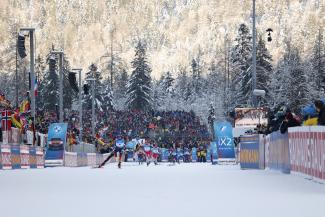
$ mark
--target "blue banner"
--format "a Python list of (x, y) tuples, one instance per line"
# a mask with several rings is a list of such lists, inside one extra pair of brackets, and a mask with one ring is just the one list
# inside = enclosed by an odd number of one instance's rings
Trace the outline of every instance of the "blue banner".
[(162, 161), (168, 161), (169, 154), (169, 150), (165, 148), (161, 148), (161, 155)]
[(197, 150), (194, 146), (194, 148), (192, 148), (192, 161), (196, 162), (197, 160)]
[(48, 146), (45, 157), (45, 160), (59, 160), (63, 159), (63, 154), (65, 149), (67, 138), (67, 130), (68, 124), (66, 123), (54, 123), (49, 126), (47, 145), (49, 145)]
[(211, 151), (209, 146), (207, 149), (207, 153), (206, 158), (207, 162), (211, 161)]
[(21, 167), (21, 163), (20, 150), (20, 146), (18, 145), (12, 145), (11, 148), (11, 159), (12, 169), (20, 169)]
[(231, 123), (227, 122), (214, 122), (214, 126), (215, 136), (217, 144), (218, 154), (218, 158), (235, 158), (234, 142), (233, 138), (232, 127)]
[(35, 159), (30, 162), (30, 168), (37, 168), (36, 155), (36, 148), (34, 146), (30, 146), (29, 149), (30, 158), (33, 159)]
[(240, 137), (240, 165), (242, 169), (259, 169), (259, 139), (258, 135), (252, 135), (248, 136), (244, 136)]

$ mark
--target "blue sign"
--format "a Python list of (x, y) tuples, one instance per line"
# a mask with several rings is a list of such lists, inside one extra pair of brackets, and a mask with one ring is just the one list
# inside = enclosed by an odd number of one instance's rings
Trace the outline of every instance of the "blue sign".
[(12, 169), (19, 169), (21, 168), (20, 151), (20, 146), (18, 145), (14, 145), (10, 146), (11, 148), (11, 159)]
[(207, 162), (211, 161), (211, 151), (209, 147), (207, 149), (207, 153), (206, 158)]
[(214, 122), (214, 126), (215, 136), (217, 144), (218, 154), (218, 158), (235, 158), (234, 142), (233, 137), (232, 131), (232, 127), (231, 123), (227, 122)]
[(197, 160), (197, 150), (194, 146), (194, 148), (192, 148), (192, 161), (196, 162)]
[(68, 124), (66, 123), (54, 123), (50, 125), (48, 132), (48, 141), (47, 139), (48, 148), (45, 155), (45, 160), (62, 160), (66, 144), (67, 138), (67, 130)]
[[(35, 146), (30, 146), (29, 149), (29, 153), (31, 157), (36, 159), (36, 150)], [(32, 161), (34, 162), (30, 162), (30, 168), (37, 168), (37, 164), (36, 161)]]
[(259, 139), (258, 135), (252, 135), (248, 136), (244, 136), (240, 137), (240, 165), (242, 169), (259, 169)]
[(162, 161), (168, 161), (169, 154), (169, 150), (165, 148), (161, 148), (161, 155)]

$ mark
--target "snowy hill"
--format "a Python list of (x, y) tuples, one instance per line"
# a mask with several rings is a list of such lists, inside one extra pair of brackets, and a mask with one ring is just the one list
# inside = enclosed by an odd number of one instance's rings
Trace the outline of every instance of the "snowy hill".
[[(36, 28), (37, 52), (44, 56), (53, 44), (58, 48), (64, 48), (72, 64), (77, 66), (86, 67), (92, 62), (100, 64), (104, 62), (101, 56), (110, 54), (111, 34), (113, 29), (113, 51), (117, 53), (125, 60), (126, 64), (130, 64), (130, 60), (133, 56), (135, 42), (138, 38), (145, 39), (149, 47), (150, 62), (153, 66), (153, 74), (156, 78), (164, 71), (176, 69), (180, 65), (189, 65), (190, 60), (201, 50), (204, 62), (209, 62), (213, 59), (222, 59), (225, 38), (232, 42), (237, 32), (238, 27), (242, 21), (250, 25), (251, 1), (245, 0), (155, 0), (151, 1), (143, 0), (107, 0), (103, 1), (83, 0), (55, 0), (51, 1), (37, 0), (24, 1), (16, 0), (2, 0), (0, 6), (0, 52), (8, 54), (0, 60), (0, 65), (4, 71), (13, 69), (14, 62), (9, 60), (14, 56), (14, 50), (8, 51), (8, 47), (15, 43), (15, 35), (18, 27), (31, 26)], [(311, 49), (319, 28), (325, 28), (325, 3), (321, 0), (257, 0), (257, 29), (261, 34), (266, 35), (265, 29), (270, 28), (274, 29), (273, 42), (267, 45), (276, 62), (284, 50), (283, 42), (288, 38), (306, 55)]]

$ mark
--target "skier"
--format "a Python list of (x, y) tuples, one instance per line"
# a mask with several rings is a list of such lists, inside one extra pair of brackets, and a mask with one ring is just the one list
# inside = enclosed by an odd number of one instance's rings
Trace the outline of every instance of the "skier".
[(121, 165), (122, 157), (124, 153), (125, 147), (125, 143), (124, 138), (123, 140), (121, 136), (118, 136), (116, 140), (115, 145), (112, 152), (108, 155), (108, 156), (98, 167), (98, 168), (102, 168), (106, 163), (107, 162), (114, 156), (116, 157), (118, 153), (119, 155), (118, 169), (119, 168), (121, 168)]
[(170, 163), (171, 161), (174, 165), (177, 160), (177, 153), (176, 148), (175, 150), (172, 146), (169, 150), (170, 158)]
[(184, 149), (184, 162), (185, 162), (189, 163), (190, 161), (190, 152), (188, 148), (186, 146)]
[(135, 152), (137, 156), (137, 158), (139, 165), (143, 163), (145, 160), (145, 155), (142, 144), (137, 144)]
[(158, 163), (158, 159), (160, 152), (159, 148), (158, 147), (156, 143), (152, 149), (152, 157), (154, 161), (154, 164), (157, 165)]
[(152, 147), (150, 143), (148, 142), (146, 142), (143, 147), (145, 153), (146, 155), (146, 159), (147, 165), (148, 167), (150, 163), (152, 159), (151, 160), (152, 156)]

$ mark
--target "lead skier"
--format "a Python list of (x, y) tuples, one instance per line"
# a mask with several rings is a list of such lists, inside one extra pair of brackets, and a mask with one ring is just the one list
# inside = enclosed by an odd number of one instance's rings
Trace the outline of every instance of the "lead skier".
[(123, 155), (125, 150), (125, 143), (124, 139), (120, 136), (118, 136), (115, 143), (113, 150), (108, 156), (98, 167), (98, 168), (102, 168), (106, 163), (107, 162), (114, 156), (116, 157), (118, 153), (119, 155), (118, 169), (119, 168), (121, 168), (121, 164)]

